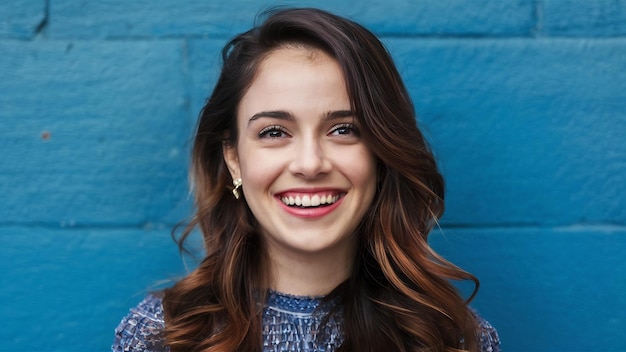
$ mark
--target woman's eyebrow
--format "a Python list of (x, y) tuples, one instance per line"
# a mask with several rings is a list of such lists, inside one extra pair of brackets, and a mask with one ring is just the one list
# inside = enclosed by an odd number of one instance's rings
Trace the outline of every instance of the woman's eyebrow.
[[(296, 119), (293, 114), (287, 111), (281, 110), (272, 110), (270, 111), (263, 111), (256, 113), (249, 118), (248, 124), (258, 119), (263, 118), (272, 118), (292, 121)], [(337, 110), (328, 112), (323, 116), (324, 120), (330, 120), (348, 117), (354, 117), (355, 113), (351, 110)]]
[(348, 117), (355, 117), (355, 115), (354, 111), (350, 110), (338, 110), (336, 111), (331, 111), (327, 112), (324, 118), (326, 120), (330, 120)]
[(290, 112), (282, 110), (275, 110), (273, 111), (264, 111), (256, 113), (248, 120), (248, 124), (249, 124), (255, 120), (265, 117), (286, 120), (295, 120), (294, 116)]

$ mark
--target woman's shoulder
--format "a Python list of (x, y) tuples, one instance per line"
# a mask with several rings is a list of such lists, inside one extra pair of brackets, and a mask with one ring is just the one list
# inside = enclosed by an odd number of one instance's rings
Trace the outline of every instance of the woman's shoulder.
[(111, 349), (115, 352), (122, 351), (140, 351), (157, 352), (166, 351), (163, 342), (164, 319), (163, 312), (162, 299), (154, 295), (150, 295), (145, 298), (125, 316), (115, 330), (115, 339)]
[(480, 350), (482, 352), (500, 352), (500, 341), (499, 336), (496, 329), (485, 319), (480, 316), (476, 311), (472, 309), (472, 312), (476, 318), (479, 326)]

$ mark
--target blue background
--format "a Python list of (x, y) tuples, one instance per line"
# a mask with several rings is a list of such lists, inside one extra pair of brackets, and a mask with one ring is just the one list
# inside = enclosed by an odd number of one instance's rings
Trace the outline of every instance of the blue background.
[[(498, 328), (506, 351), (626, 351), (626, 141), (626, 0), (489, 0), (284, 1), (280, 4), (319, 6), (365, 24), (383, 39), (394, 57), (412, 95), (423, 128), (433, 146), (447, 180), (447, 210), (440, 230), (432, 234), (432, 243), (444, 256), (478, 276), (483, 284), (474, 305)], [(196, 117), (218, 71), (218, 51), (229, 37), (251, 26), (258, 11), (276, 2), (244, 0), (222, 1), (135, 0), (131, 1), (25, 0), (0, 2), (0, 312), (0, 351), (103, 351), (109, 348), (117, 322), (148, 292), (185, 273), (185, 265), (170, 238), (171, 227), (189, 213), (189, 195), (187, 183), (188, 146)]]

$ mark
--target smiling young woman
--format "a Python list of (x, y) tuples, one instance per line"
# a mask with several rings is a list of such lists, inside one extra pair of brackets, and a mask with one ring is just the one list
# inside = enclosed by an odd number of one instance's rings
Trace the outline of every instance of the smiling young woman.
[(159, 297), (150, 295), (123, 320), (117, 330), (113, 350), (190, 351), (499, 351), (499, 340), (496, 331), (470, 308), (448, 280), (478, 280), (438, 256), (429, 246), (426, 237), (443, 211), (443, 179), (415, 121), (413, 106), (390, 56), (377, 38), (361, 26), (346, 19), (316, 9), (289, 9), (272, 12), (261, 25), (232, 39), (223, 50), (223, 71), (201, 114), (194, 144), (192, 165), (196, 212), (179, 245), (196, 226), (204, 236), (206, 256), (198, 268)]
[(300, 45), (287, 44), (269, 53), (259, 65), (254, 80), (240, 101), (237, 113), (238, 138), (235, 144), (224, 147), (224, 156), (233, 179), (241, 179), (246, 203), (259, 225), (260, 235), (264, 241), (271, 278), (270, 287), (280, 292), (301, 295), (325, 295), (349, 277), (358, 242), (353, 232), (371, 205), (376, 190), (376, 160), (360, 136), (340, 67), (336, 61), (319, 49)]

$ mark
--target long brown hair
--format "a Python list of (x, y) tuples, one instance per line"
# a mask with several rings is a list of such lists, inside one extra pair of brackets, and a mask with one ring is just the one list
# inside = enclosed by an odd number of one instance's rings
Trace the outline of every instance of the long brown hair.
[(197, 269), (165, 292), (163, 301), (166, 325), (166, 341), (172, 351), (261, 351), (262, 332), (261, 311), (268, 283), (264, 244), (257, 230), (256, 222), (245, 202), (234, 198), (230, 192), (232, 181), (223, 158), (223, 148), (237, 141), (236, 113), (239, 102), (252, 81), (258, 64), (273, 51), (285, 45), (302, 44), (322, 50), (335, 59), (342, 69), (351, 103), (362, 128), (362, 137), (378, 161), (378, 188), (373, 204), (358, 226), (359, 250), (351, 276), (328, 296), (340, 297), (345, 336), (339, 351), (478, 351), (478, 325), (467, 304), (448, 280), (473, 280), (478, 288), (477, 279), (443, 259), (428, 246), (427, 237), (444, 210), (444, 184), (433, 156), (417, 126), (412, 102), (389, 54), (379, 40), (365, 28), (351, 21), (317, 9), (284, 9), (270, 12), (260, 25), (232, 39), (222, 51), (223, 67), (216, 86), (201, 113), (194, 142), (191, 171), (195, 195), (196, 212), (180, 239), (180, 247), (194, 228), (199, 227), (204, 239), (206, 256)]

